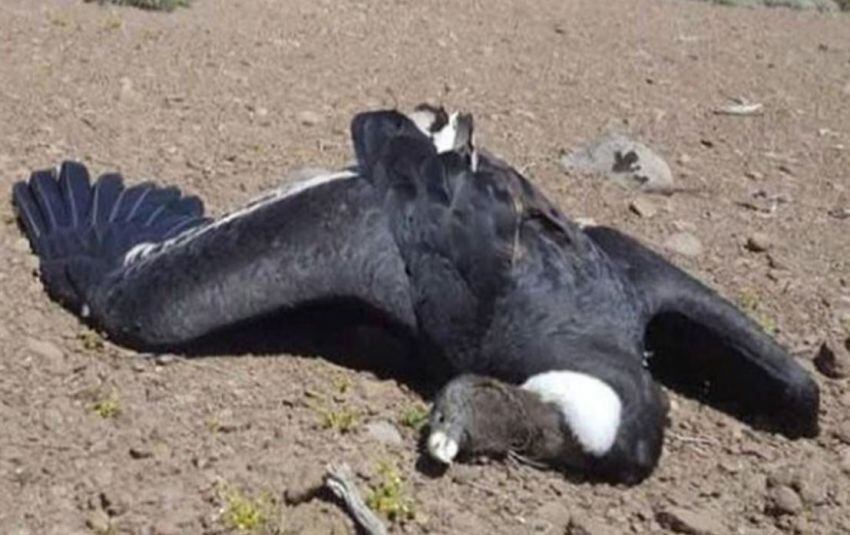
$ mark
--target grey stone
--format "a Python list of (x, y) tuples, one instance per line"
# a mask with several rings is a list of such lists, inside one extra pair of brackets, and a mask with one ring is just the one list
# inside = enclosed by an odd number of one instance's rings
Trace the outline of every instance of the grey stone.
[(652, 200), (644, 196), (640, 196), (633, 200), (629, 205), (629, 209), (640, 217), (651, 218), (657, 214), (658, 208)]
[(63, 359), (64, 355), (63, 351), (57, 346), (51, 342), (44, 340), (40, 340), (28, 338), (26, 344), (29, 350), (37, 355), (53, 361), (60, 361)]
[(604, 523), (593, 519), (580, 513), (579, 515), (573, 515), (570, 520), (569, 526), (567, 530), (568, 535), (614, 535), (620, 532), (614, 528), (608, 526)]
[(662, 526), (676, 533), (680, 533), (692, 535), (723, 535), (729, 531), (718, 518), (716, 514), (706, 510), (696, 511), (679, 507), (674, 507), (666, 507), (656, 512), (656, 520)]
[(561, 161), (563, 167), (569, 171), (603, 174), (616, 183), (624, 187), (647, 192), (668, 193), (673, 190), (673, 175), (667, 162), (645, 145), (620, 134), (609, 134), (582, 148), (565, 155)]
[(670, 236), (664, 243), (664, 247), (676, 253), (689, 257), (695, 257), (700, 256), (703, 252), (703, 247), (699, 239), (689, 232), (679, 232)]
[(404, 443), (401, 435), (397, 428), (390, 422), (383, 420), (378, 421), (371, 422), (365, 426), (367, 435), (378, 442), (392, 446), (400, 446)]
[(768, 511), (776, 516), (787, 515), (794, 515), (800, 512), (803, 507), (802, 501), (798, 494), (791, 488), (785, 485), (781, 485), (772, 488), (769, 493), (769, 498)]
[(760, 232), (754, 232), (747, 238), (746, 245), (747, 249), (754, 252), (765, 252), (772, 246), (772, 242), (767, 234)]
[(321, 122), (321, 116), (317, 113), (310, 111), (306, 110), (298, 113), (297, 115), (297, 119), (299, 123), (305, 126), (313, 126)]
[(814, 364), (818, 371), (827, 377), (834, 379), (841, 379), (850, 376), (850, 355), (846, 349), (842, 344), (838, 344), (828, 341), (824, 341), (820, 347), (817, 354), (814, 359)]

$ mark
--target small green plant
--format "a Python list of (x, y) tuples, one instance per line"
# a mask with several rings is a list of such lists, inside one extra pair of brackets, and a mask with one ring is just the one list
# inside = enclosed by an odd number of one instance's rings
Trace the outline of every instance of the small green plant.
[(84, 0), (88, 2), (96, 1), (100, 4), (110, 3), (117, 5), (126, 5), (148, 10), (171, 11), (179, 7), (188, 7), (192, 0)]
[(94, 351), (98, 352), (103, 351), (105, 344), (103, 338), (95, 331), (90, 329), (86, 329), (77, 335), (78, 338), (82, 344), (83, 348), (89, 351)]
[(118, 30), (122, 28), (124, 23), (120, 16), (112, 10), (110, 10), (109, 14), (104, 21), (103, 26), (104, 29), (109, 31)]
[(346, 376), (339, 376), (333, 380), (333, 385), (336, 392), (341, 395), (347, 393), (350, 388), (351, 388), (352, 384), (351, 380)]
[(367, 505), (376, 512), (383, 515), (392, 522), (400, 522), (413, 520), (415, 516), (413, 501), (405, 492), (403, 479), (395, 468), (387, 462), (382, 462), (377, 469), (381, 479), (377, 486), (373, 488), (366, 501)]
[(355, 429), (359, 422), (359, 416), (356, 411), (345, 407), (335, 409), (317, 408), (322, 416), (322, 427), (325, 429), (331, 429), (343, 433), (347, 433)]
[(760, 300), (757, 294), (753, 290), (746, 289), (741, 291), (738, 297), (738, 303), (765, 331), (771, 334), (775, 334), (778, 330), (778, 326), (776, 320), (762, 309)]
[(255, 497), (247, 496), (238, 489), (223, 484), (219, 489), (219, 495), (223, 502), (221, 513), (221, 519), (226, 528), (241, 532), (258, 532), (267, 528), (271, 527), (274, 507), (274, 500), (269, 493), (264, 492)]
[(107, 419), (114, 418), (121, 414), (121, 404), (116, 392), (113, 390), (108, 396), (94, 402), (91, 409), (102, 418)]
[(417, 404), (406, 408), (400, 416), (400, 423), (405, 426), (417, 430), (421, 429), (428, 421), (428, 411), (422, 406)]

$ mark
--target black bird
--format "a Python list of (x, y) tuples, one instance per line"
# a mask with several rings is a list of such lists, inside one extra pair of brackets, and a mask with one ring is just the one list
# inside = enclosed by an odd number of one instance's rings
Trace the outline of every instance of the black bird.
[[(446, 113), (440, 108), (422, 106), (409, 116), (392, 110), (357, 114), (350, 127), (358, 163), (352, 169), (319, 176), (274, 192), (216, 221), (205, 216), (199, 199), (148, 183), (125, 188), (119, 175), (105, 174), (92, 185), (84, 165), (67, 161), (54, 171), (40, 171), (14, 186), (13, 201), (40, 265), (41, 278), (50, 295), (124, 345), (152, 349), (180, 347), (218, 331), (279, 312), (309, 305), (359, 302), (414, 339), (421, 358), (448, 362), (456, 378), (436, 397), (427, 449), (432, 457), (449, 464), (461, 452), (518, 453), (547, 464), (568, 466), (611, 480), (635, 483), (650, 474), (660, 454), (667, 411), (666, 398), (645, 364), (647, 344), (669, 349), (701, 378), (721, 383), (750, 413), (769, 418), (791, 437), (816, 435), (819, 399), (818, 386), (768, 335), (727, 301), (631, 238), (606, 227), (578, 228), (511, 166), (474, 146), (472, 116)], [(698, 358), (712, 348), (715, 358)]]

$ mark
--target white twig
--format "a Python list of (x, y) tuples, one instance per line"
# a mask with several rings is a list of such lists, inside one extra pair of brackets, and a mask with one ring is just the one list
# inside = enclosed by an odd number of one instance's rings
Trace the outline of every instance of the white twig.
[(332, 464), (328, 466), (325, 480), (325, 484), (336, 496), (344, 501), (346, 507), (357, 524), (369, 535), (387, 535), (387, 530), (383, 523), (365, 503), (361, 497), (355, 483), (351, 469), (345, 462), (340, 464)]

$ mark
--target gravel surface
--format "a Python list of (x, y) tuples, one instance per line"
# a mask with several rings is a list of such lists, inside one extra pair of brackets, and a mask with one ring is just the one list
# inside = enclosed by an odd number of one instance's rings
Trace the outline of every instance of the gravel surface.
[[(850, 20), (847, 15), (774, 9), (735, 10), (700, 2), (611, 0), (333, 2), (329, 0), (196, 0), (191, 7), (164, 14), (70, 0), (3, 0), (0, 11), (0, 190), (8, 201), (12, 182), (67, 157), (81, 158), (97, 172), (118, 168), (131, 182), (151, 177), (201, 195), (216, 214), (278, 184), (292, 169), (340, 166), (351, 161), (347, 124), (354, 112), (371, 107), (440, 102), (476, 113), (482, 143), (527, 173), (571, 216), (617, 226), (641, 238), (746, 308), (810, 369), (823, 389), (822, 433), (818, 439), (793, 441), (758, 430), (696, 401), (672, 393), (672, 420), (660, 465), (653, 477), (633, 489), (596, 484), (510, 462), (481, 461), (434, 474), (420, 462), (415, 415), (428, 391), (390, 374), (346, 367), (342, 359), (283, 355), (225, 354), (192, 360), (173, 354), (147, 358), (102, 340), (47, 298), (33, 272), (37, 265), (17, 227), (9, 201), (0, 206), (0, 534), (223, 533), (251, 525), (256, 532), (351, 533), (354, 524), (330, 496), (309, 493), (329, 463), (347, 462), (367, 500), (374, 489), (387, 491), (400, 512), (390, 530), (399, 533), (824, 533), (850, 533), (850, 388), (846, 378), (826, 378), (812, 363), (825, 341), (841, 360), (850, 325), (850, 194)], [(612, 132), (639, 139), (668, 162), (679, 192), (646, 200), (600, 176), (562, 169), (562, 156)], [(740, 116), (714, 113), (736, 100), (764, 104), (759, 114)], [(345, 346), (356, 336), (329, 326), (321, 337)], [(387, 359), (401, 358), (402, 349), (382, 341)], [(678, 240), (682, 255), (663, 247)]]

